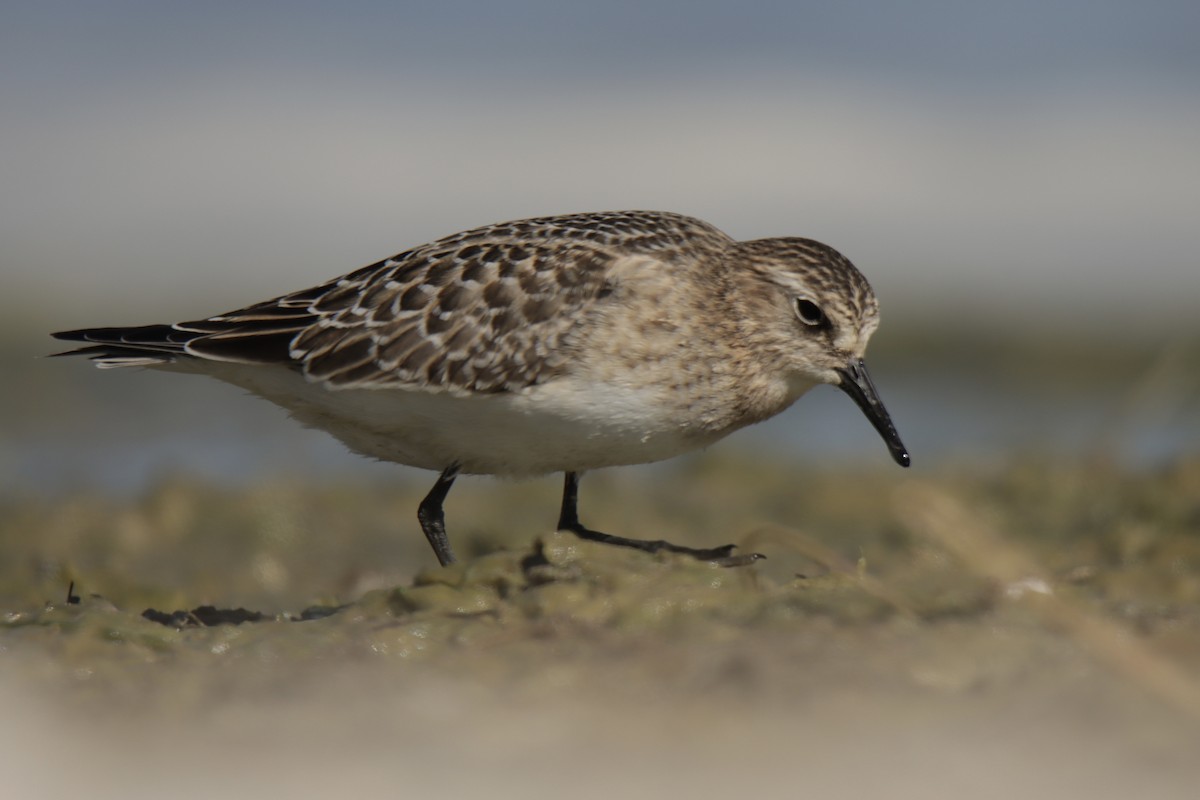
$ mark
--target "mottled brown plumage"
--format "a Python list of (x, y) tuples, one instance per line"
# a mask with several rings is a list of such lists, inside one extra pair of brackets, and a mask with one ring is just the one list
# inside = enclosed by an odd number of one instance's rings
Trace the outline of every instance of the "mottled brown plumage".
[(202, 372), (248, 389), (287, 408), (303, 424), (328, 430), (359, 453), (443, 472), (422, 509), (421, 524), (443, 563), (453, 559), (441, 525), (441, 500), (457, 472), (528, 475), (562, 470), (568, 474), (561, 524), (588, 534), (574, 516), (573, 482), (579, 470), (658, 460), (710, 444), (739, 428), (777, 414), (818, 382), (839, 385), (863, 408), (902, 465), (909, 459), (862, 366), (862, 354), (878, 323), (878, 304), (865, 278), (838, 251), (807, 238), (780, 238), (738, 242), (705, 222), (672, 213), (632, 211), (546, 217), (486, 226), (440, 239), (312, 288), (201, 320), (170, 325), (76, 330), (54, 335), (88, 345), (70, 352), (90, 356), (101, 366), (147, 366)]

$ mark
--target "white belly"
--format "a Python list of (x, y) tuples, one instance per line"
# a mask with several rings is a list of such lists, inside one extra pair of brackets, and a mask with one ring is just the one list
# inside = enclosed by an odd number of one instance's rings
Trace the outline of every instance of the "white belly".
[(329, 390), (305, 380), (300, 373), (286, 368), (226, 364), (206, 365), (208, 374), (242, 387), (284, 407), (302, 424), (328, 431), (357, 453), (435, 471), (458, 463), (464, 473), (522, 476), (658, 461), (709, 445), (734, 428), (715, 431), (704, 425), (704, 414), (690, 414), (672, 398), (648, 387), (624, 387), (561, 379), (520, 392), (470, 396), (382, 389)]

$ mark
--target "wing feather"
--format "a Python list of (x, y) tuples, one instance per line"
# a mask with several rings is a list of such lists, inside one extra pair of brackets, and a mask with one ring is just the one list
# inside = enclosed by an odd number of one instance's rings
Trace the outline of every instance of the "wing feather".
[(56, 336), (93, 344), (78, 351), (114, 367), (130, 363), (160, 363), (187, 356), (226, 361), (285, 364), (332, 388), (400, 388), (433, 391), (482, 392), (512, 391), (549, 379), (566, 368), (576, 347), (581, 323), (618, 290), (611, 267), (629, 256), (655, 257), (665, 269), (723, 252), (733, 241), (711, 225), (688, 217), (660, 212), (609, 212), (540, 218), (499, 224), (452, 235), (368, 266), (321, 285), (202, 320), (168, 325), (65, 332)]

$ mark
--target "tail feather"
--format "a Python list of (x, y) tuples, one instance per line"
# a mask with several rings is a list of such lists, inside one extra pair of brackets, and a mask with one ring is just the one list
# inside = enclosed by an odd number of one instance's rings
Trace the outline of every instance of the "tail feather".
[(111, 327), (80, 329), (52, 333), (53, 337), (61, 340), (161, 348), (181, 348), (189, 339), (194, 337), (197, 333), (171, 325), (158, 324), (154, 325), (127, 327)]
[(188, 341), (198, 335), (194, 332), (183, 331), (173, 326), (160, 324), (134, 327), (113, 327), (84, 329), (56, 332), (51, 335), (60, 340), (88, 343), (88, 346), (53, 354), (54, 356), (83, 355), (96, 362), (98, 367), (109, 368), (132, 366), (152, 366), (174, 362), (177, 358), (187, 355), (185, 347)]
[(295, 336), (318, 320), (311, 308), (310, 294), (318, 294), (329, 287), (316, 287), (310, 290), (201, 320), (177, 323), (124, 327), (89, 328), (52, 333), (56, 339), (83, 343), (84, 346), (53, 355), (82, 355), (90, 358), (101, 368), (162, 365), (190, 359), (246, 363), (271, 363), (297, 366), (291, 357), (290, 345)]
[(187, 359), (198, 359), (252, 363), (290, 363), (289, 344), (304, 325), (304, 320), (276, 314), (246, 321), (238, 320), (232, 324), (218, 318), (190, 323), (149, 325), (145, 326), (92, 328), (57, 332), (52, 334), (56, 339), (83, 343), (87, 345), (52, 355), (57, 356), (79, 355), (89, 357), (100, 368), (164, 365)]

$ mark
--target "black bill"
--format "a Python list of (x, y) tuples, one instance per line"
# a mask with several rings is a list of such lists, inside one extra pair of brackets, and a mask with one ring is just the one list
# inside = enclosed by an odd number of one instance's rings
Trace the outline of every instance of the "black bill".
[(910, 467), (911, 459), (871, 381), (863, 360), (851, 361), (847, 367), (837, 370), (841, 378), (838, 386), (851, 397), (864, 413), (885, 441), (894, 460), (903, 467)]

